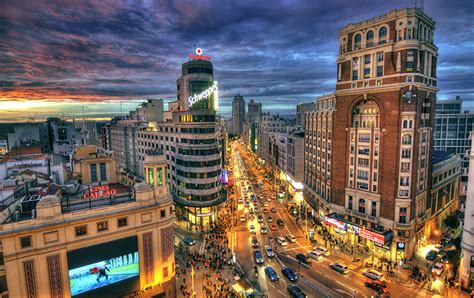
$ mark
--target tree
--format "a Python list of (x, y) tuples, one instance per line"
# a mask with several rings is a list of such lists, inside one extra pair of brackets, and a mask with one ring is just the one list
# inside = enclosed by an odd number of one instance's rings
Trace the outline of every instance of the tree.
[(450, 215), (444, 219), (444, 225), (449, 228), (455, 230), (460, 226), (460, 224), (459, 220), (456, 216), (452, 215)]

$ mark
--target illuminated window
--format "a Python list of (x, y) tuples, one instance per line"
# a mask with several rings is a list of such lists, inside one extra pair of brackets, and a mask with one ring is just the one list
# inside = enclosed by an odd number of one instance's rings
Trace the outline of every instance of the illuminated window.
[(97, 225), (97, 231), (99, 232), (108, 230), (108, 222), (106, 221), (101, 221), (103, 222), (98, 222)]
[(150, 185), (154, 185), (154, 175), (153, 168), (148, 168), (148, 181)]
[(401, 208), (400, 207), (399, 214), (399, 223), (406, 223), (406, 220), (407, 208), (405, 207)]
[(75, 227), (75, 229), (76, 237), (83, 236), (83, 235), (87, 235), (87, 226), (83, 225), (85, 226), (81, 226)]
[(358, 210), (360, 213), (364, 213), (365, 215), (365, 200), (363, 199), (359, 199), (359, 203)]
[(167, 266), (163, 268), (163, 276), (164, 278), (168, 277), (168, 266)]
[(163, 169), (162, 167), (158, 167), (156, 172), (157, 176), (157, 185), (159, 186), (163, 186), (164, 181), (163, 180)]

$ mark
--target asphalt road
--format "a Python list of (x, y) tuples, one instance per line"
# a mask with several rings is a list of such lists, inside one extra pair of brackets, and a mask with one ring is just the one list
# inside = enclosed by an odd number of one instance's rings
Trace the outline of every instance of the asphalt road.
[[(268, 194), (273, 192), (273, 186), (262, 177), (262, 172), (258, 172), (250, 155), (239, 143), (234, 143), (233, 146), (235, 154), (233, 159), (237, 166), (234, 165), (234, 172), (238, 172), (250, 180), (236, 182), (237, 190), (236, 196), (242, 196), (241, 187), (245, 184), (251, 185), (251, 191), (257, 196), (260, 213), (265, 216), (263, 224), (269, 227), (266, 216), (271, 215), (275, 223), (279, 217), (285, 222), (284, 227), (278, 227), (276, 231), (270, 231), (265, 235), (260, 233), (260, 225), (255, 218), (239, 224), (236, 233), (236, 254), (239, 262), (257, 290), (272, 297), (288, 297), (286, 289), (289, 282), (281, 273), (282, 264), (291, 268), (296, 272), (298, 271), (298, 263), (293, 257), (298, 253), (306, 253), (312, 250), (312, 245), (305, 237), (296, 224), (296, 218), (291, 216), (277, 200), (271, 200), (266, 208), (277, 207), (277, 213), (271, 213), (263, 214), (262, 209)], [(333, 262), (342, 260), (339, 255), (333, 253), (319, 261), (312, 260), (311, 267), (300, 265), (299, 271), (302, 276), (296, 283), (302, 288), (309, 297), (354, 297), (369, 297), (374, 296), (378, 293), (364, 285), (366, 277), (362, 275), (363, 269), (360, 263), (344, 262), (349, 266), (350, 272), (344, 275), (332, 270), (329, 265)], [(396, 279), (387, 278), (387, 283), (390, 293), (395, 297), (424, 297), (427, 296), (418, 289), (398, 283)], [(254, 264), (253, 249), (251, 245), (251, 236), (248, 228), (252, 223), (256, 228), (256, 235), (260, 243), (265, 260), (264, 264), (259, 266), (259, 276), (254, 275)], [(287, 247), (282, 247), (270, 240), (278, 236), (284, 236), (289, 233), (296, 237), (296, 243), (288, 243)], [(279, 282), (272, 282), (266, 279), (263, 269), (268, 265), (272, 266), (278, 273), (280, 278)], [(274, 258), (267, 258), (263, 246), (272, 243), (281, 261)], [(238, 204), (238, 217), (242, 214), (248, 214), (249, 208), (245, 208), (244, 204)], [(262, 190), (266, 190), (267, 195), (262, 199), (258, 199)], [(264, 185), (263, 189), (258, 188), (256, 184), (260, 180)]]

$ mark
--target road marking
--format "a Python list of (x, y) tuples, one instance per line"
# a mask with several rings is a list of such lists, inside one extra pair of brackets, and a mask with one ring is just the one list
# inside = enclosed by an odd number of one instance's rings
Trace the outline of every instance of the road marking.
[(278, 290), (279, 294), (280, 292), (285, 298), (286, 296), (287, 295), (280, 290)]

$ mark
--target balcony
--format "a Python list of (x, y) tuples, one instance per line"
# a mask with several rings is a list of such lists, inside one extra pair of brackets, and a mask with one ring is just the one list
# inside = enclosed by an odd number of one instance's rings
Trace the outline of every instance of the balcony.
[(395, 228), (400, 229), (412, 229), (413, 225), (413, 221), (410, 223), (395, 223)]

